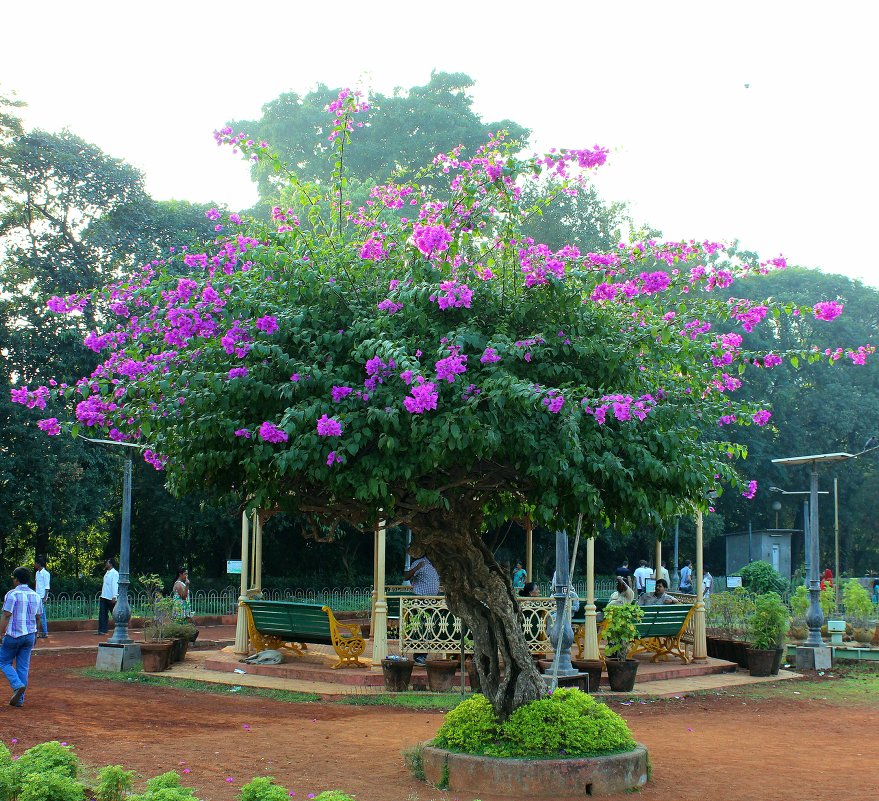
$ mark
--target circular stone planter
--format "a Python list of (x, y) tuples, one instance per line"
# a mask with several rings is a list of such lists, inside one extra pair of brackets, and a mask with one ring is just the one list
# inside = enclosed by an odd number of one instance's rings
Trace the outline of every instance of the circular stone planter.
[(426, 780), (432, 784), (457, 793), (479, 794), (520, 799), (545, 799), (553, 796), (570, 797), (608, 796), (638, 789), (646, 784), (648, 779), (648, 754), (644, 745), (638, 744), (635, 749), (627, 753), (596, 757), (540, 760), (497, 758), (457, 753), (427, 745), (422, 749), (423, 767)]

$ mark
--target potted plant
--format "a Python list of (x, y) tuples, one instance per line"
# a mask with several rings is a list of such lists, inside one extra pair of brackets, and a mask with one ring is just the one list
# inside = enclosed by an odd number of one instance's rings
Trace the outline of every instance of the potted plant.
[(173, 643), (171, 654), (171, 662), (183, 662), (190, 643), (194, 641), (197, 635), (197, 629), (193, 624), (184, 622), (179, 620), (173, 621), (173, 620), (164, 626), (163, 634), (165, 639), (171, 639)]
[(771, 676), (778, 649), (782, 647), (789, 624), (790, 616), (786, 606), (777, 593), (770, 592), (758, 596), (754, 603), (754, 613), (749, 617), (748, 628), (752, 646), (748, 651), (749, 670), (752, 676)]
[(869, 644), (873, 637), (873, 625), (870, 620), (873, 611), (873, 607), (869, 593), (855, 578), (850, 578), (843, 587), (843, 602), (847, 620), (852, 626), (854, 639), (860, 644)]
[(162, 580), (155, 574), (139, 576), (139, 581), (146, 591), (150, 601), (150, 617), (144, 628), (144, 641), (141, 645), (144, 672), (160, 672), (167, 669), (170, 665), (171, 651), (174, 641), (165, 637), (165, 630), (171, 620), (173, 612), (173, 602), (171, 598), (162, 596)]
[(748, 649), (752, 646), (748, 638), (749, 622), (755, 610), (755, 603), (752, 595), (745, 588), (737, 588), (730, 593), (731, 597), (732, 643), (732, 659), (743, 669), (748, 669)]
[(790, 604), (792, 613), (791, 636), (798, 641), (804, 641), (808, 635), (808, 629), (805, 618), (809, 607), (810, 601), (807, 588), (803, 584), (799, 584), (791, 595)]
[(630, 692), (634, 686), (638, 665), (637, 660), (627, 658), (631, 645), (638, 637), (637, 623), (643, 618), (643, 608), (633, 603), (618, 606), (607, 607), (605, 611), (605, 626), (604, 633), (607, 640), (606, 655), (607, 655), (606, 666), (610, 689), (619, 692)]

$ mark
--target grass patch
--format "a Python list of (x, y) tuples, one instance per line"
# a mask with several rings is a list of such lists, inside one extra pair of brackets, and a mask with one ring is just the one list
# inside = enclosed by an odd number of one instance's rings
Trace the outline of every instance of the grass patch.
[(838, 664), (833, 668), (824, 672), (823, 676), (813, 674), (804, 679), (783, 681), (776, 684), (759, 684), (736, 689), (735, 695), (760, 699), (822, 700), (851, 705), (874, 705), (879, 692), (879, 667), (874, 663), (848, 665)]
[(364, 695), (349, 695), (337, 700), (337, 704), (398, 707), (422, 710), (433, 710), (448, 711), (456, 707), (464, 700), (459, 694), (419, 692), (407, 692), (403, 693)]
[(178, 689), (222, 695), (234, 695), (264, 698), (289, 703), (300, 703), (322, 701), (321, 696), (317, 694), (282, 690), (218, 684), (188, 679), (170, 679), (157, 675), (134, 671), (113, 672), (101, 671), (91, 668), (84, 668), (79, 671), (80, 675), (91, 679)]

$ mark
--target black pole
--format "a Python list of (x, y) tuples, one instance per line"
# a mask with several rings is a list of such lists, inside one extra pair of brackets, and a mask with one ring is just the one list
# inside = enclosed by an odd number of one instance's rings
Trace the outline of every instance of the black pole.
[(129, 570), (131, 507), (132, 460), (129, 455), (125, 460), (124, 467), (122, 521), (120, 550), (119, 581), (117, 602), (113, 612), (113, 617), (115, 624), (114, 632), (108, 642), (114, 644), (128, 644), (133, 642), (129, 635), (128, 629), (131, 613), (128, 597), (128, 592), (130, 581)]

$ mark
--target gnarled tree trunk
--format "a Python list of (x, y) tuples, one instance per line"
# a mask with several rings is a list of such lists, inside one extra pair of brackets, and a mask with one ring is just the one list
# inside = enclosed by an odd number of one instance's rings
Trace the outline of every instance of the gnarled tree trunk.
[(461, 619), (472, 634), (474, 642), (474, 662), (479, 674), (482, 690), (501, 719), (506, 719), (515, 708), (545, 695), (545, 685), (534, 663), (524, 637), (518, 603), (507, 577), (481, 539), (481, 517), (464, 512), (435, 510), (416, 517), (412, 522), (413, 536), (416, 546), (422, 549), (439, 572), (449, 610)]

